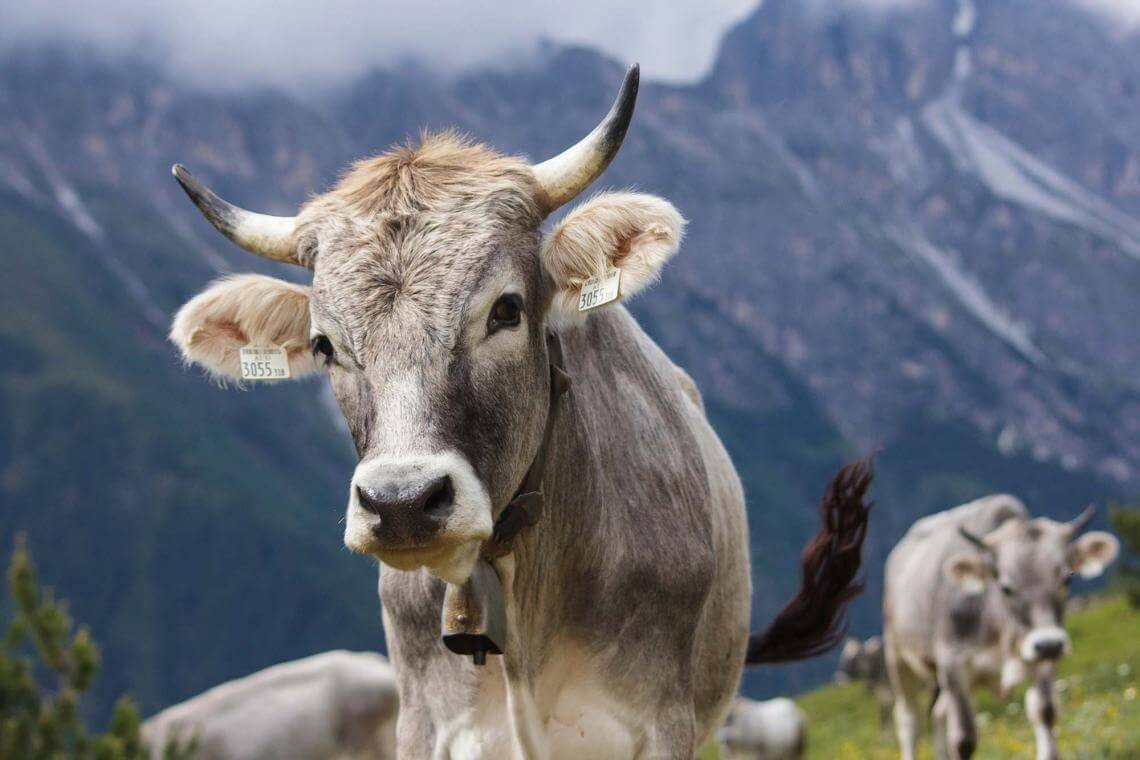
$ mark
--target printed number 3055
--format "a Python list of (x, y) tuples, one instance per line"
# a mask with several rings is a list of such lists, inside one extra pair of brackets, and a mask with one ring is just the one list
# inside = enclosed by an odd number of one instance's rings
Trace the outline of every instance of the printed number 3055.
[(266, 378), (283, 376), (283, 372), (274, 369), (270, 361), (242, 361), (243, 376), (249, 378)]

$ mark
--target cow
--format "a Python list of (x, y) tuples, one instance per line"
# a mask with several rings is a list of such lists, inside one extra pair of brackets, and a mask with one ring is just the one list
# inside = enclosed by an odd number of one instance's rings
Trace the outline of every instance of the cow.
[(761, 635), (749, 636), (750, 576), (744, 498), (737, 474), (684, 377), (621, 303), (652, 283), (680, 246), (685, 220), (667, 200), (637, 192), (606, 192), (585, 200), (545, 233), (542, 221), (583, 192), (612, 161), (626, 134), (638, 88), (638, 67), (629, 70), (609, 114), (584, 139), (554, 157), (533, 165), (450, 132), (431, 134), (355, 164), (332, 189), (307, 201), (294, 218), (253, 213), (222, 200), (178, 164), (173, 174), (217, 230), (256, 255), (312, 270), (311, 286), (251, 274), (225, 278), (190, 300), (175, 317), (170, 336), (185, 358), (223, 381), (241, 380), (243, 346), (274, 351), (279, 376), (327, 375), (360, 459), (351, 477), (343, 532), (346, 547), (380, 560), (379, 589), (387, 648), (397, 673), (401, 709), (397, 733), (401, 757), (685, 757), (714, 735), (732, 701), (745, 662), (782, 661), (818, 654), (838, 642), (846, 603), (856, 592), (871, 470), (861, 462), (846, 466), (829, 486), (821, 506), (822, 527), (803, 554), (801, 588)]
[(1053, 729), (1057, 714), (1052, 683), (1058, 661), (1071, 646), (1061, 621), (1072, 576), (1095, 578), (1114, 560), (1120, 546), (1113, 535), (1098, 531), (1081, 534), (1093, 516), (1092, 506), (1069, 523), (1031, 517), (1021, 501), (1010, 495), (997, 493), (917, 521), (890, 553), (886, 567), (883, 609), (886, 666), (895, 695), (894, 720), (903, 760), (915, 758), (919, 707), (934, 697), (932, 711), (935, 747), (939, 755), (964, 760), (973, 754), (978, 739), (969, 692), (974, 685), (987, 686), (1003, 695), (1014, 685), (1029, 677), (1024, 709), (1033, 726), (1038, 760), (1055, 760), (1058, 755)]
[(807, 738), (807, 719), (805, 713), (789, 698), (776, 698), (765, 701), (757, 701), (741, 697), (736, 700), (718, 737), (724, 751), (721, 755), (729, 760), (795, 760), (804, 756)]
[(864, 641), (851, 637), (846, 639), (840, 651), (840, 657), (835, 679), (839, 683), (862, 681), (868, 691), (880, 708), (880, 725), (883, 730), (889, 730), (894, 697), (886, 670), (884, 648), (881, 636), (872, 636)]
[(167, 743), (195, 744), (194, 760), (329, 760), (391, 760), (395, 758), (395, 728), (398, 712), (398, 698), (394, 671), (382, 655), (336, 650), (281, 664), (218, 686), (187, 701), (165, 709), (142, 724), (142, 737), (154, 760), (162, 760)]

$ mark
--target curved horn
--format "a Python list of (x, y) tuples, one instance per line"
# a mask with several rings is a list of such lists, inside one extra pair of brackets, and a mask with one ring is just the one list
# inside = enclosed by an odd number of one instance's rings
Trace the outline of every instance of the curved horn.
[(186, 193), (209, 222), (220, 232), (240, 247), (265, 258), (281, 262), (299, 264), (292, 238), (296, 217), (283, 217), (254, 213), (233, 205), (218, 196), (200, 182), (182, 164), (175, 164), (172, 168), (172, 173)]
[(1069, 530), (1069, 535), (1072, 537), (1079, 535), (1088, 525), (1095, 515), (1096, 511), (1096, 506), (1091, 504), (1084, 509), (1081, 514), (1066, 524)]
[(991, 552), (992, 548), (986, 544), (984, 540), (965, 528), (966, 527), (959, 526), (958, 531), (962, 537), (978, 548), (986, 552)]
[(573, 199), (600, 176), (616, 155), (623, 141), (631, 119), (639, 85), (639, 64), (633, 64), (627, 72), (620, 90), (608, 114), (586, 137), (561, 153), (533, 167), (534, 174), (545, 195), (541, 203), (548, 214)]

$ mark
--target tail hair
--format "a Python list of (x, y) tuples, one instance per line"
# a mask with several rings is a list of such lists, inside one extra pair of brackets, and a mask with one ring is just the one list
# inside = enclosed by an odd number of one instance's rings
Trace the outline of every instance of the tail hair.
[(763, 632), (750, 636), (745, 663), (750, 664), (790, 662), (817, 656), (835, 647), (845, 636), (847, 604), (864, 590), (864, 580), (858, 577), (862, 559), (862, 545), (866, 534), (871, 504), (865, 503), (864, 498), (873, 478), (873, 462), (869, 459), (847, 463), (830, 481), (823, 495), (820, 510), (820, 530), (805, 547), (801, 559), (801, 587)]

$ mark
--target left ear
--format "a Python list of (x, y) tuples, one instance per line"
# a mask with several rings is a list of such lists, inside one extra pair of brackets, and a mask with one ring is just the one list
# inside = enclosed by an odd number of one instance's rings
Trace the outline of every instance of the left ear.
[(557, 323), (574, 324), (583, 321), (586, 312), (579, 312), (579, 298), (582, 286), (591, 276), (605, 276), (612, 268), (620, 270), (619, 299), (630, 297), (657, 279), (665, 262), (675, 254), (681, 242), (685, 221), (673, 205), (664, 199), (640, 193), (602, 193), (578, 206), (565, 217), (543, 243), (540, 256), (543, 266), (553, 281), (556, 289), (550, 310), (550, 318)]
[(1072, 544), (1071, 564), (1072, 570), (1087, 579), (1095, 578), (1102, 574), (1104, 570), (1116, 557), (1119, 551), (1119, 543), (1116, 537), (1109, 533), (1101, 531), (1093, 531), (1083, 535)]

